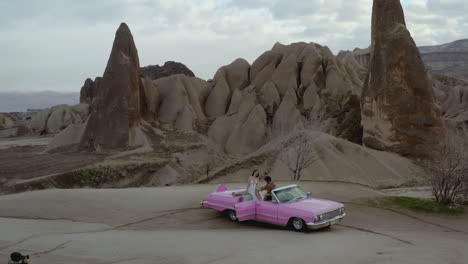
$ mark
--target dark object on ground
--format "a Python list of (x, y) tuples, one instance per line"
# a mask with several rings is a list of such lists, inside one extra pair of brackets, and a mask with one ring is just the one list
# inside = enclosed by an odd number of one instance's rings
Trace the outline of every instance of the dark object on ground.
[(14, 252), (10, 255), (10, 259), (9, 264), (15, 264), (13, 263), (24, 264), (28, 264), (27, 259), (29, 259), (29, 255), (22, 255), (22, 254), (18, 252)]

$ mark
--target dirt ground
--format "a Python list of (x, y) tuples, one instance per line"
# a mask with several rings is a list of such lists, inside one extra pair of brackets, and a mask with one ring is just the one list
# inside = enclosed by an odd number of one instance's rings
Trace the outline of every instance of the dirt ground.
[[(347, 217), (340, 223), (330, 229), (303, 233), (298, 233), (279, 227), (253, 222), (233, 223), (215, 210), (201, 208), (199, 202), (217, 186), (208, 184), (168, 187), (128, 189), (107, 189), (47, 190), (0, 196), (0, 259), (5, 260), (10, 252), (17, 250), (31, 255), (31, 263), (88, 263), (92, 264), (117, 263), (141, 264), (148, 263), (348, 263), (468, 263), (468, 215), (446, 216), (418, 213), (397, 209), (372, 207), (362, 201), (387, 196), (384, 192), (353, 184), (335, 183), (304, 182), (300, 184), (305, 191), (311, 191), (314, 196), (344, 202), (347, 208)], [(239, 187), (238, 183), (227, 186)]]
[[(17, 140), (0, 139), (0, 183), (12, 180), (22, 180), (51, 175), (52, 174), (61, 173), (86, 166), (102, 160), (104, 156), (90, 153), (59, 153), (43, 154), (42, 152), (45, 148), (49, 138), (22, 138)], [(38, 143), (36, 145), (30, 142)]]

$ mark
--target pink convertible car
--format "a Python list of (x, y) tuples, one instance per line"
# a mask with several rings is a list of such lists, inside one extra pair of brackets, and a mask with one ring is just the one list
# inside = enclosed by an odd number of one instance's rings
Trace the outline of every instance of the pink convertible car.
[(346, 216), (344, 205), (340, 203), (332, 201), (309, 197), (298, 185), (289, 185), (272, 190), (273, 201), (252, 201), (250, 195), (244, 195), (245, 188), (227, 189), (224, 185), (220, 185), (215, 191), (207, 196), (206, 200), (201, 202), (202, 206), (206, 208), (211, 208), (226, 213), (230, 220), (237, 221), (255, 220), (289, 227), (296, 231), (303, 231), (307, 229), (318, 229), (328, 227), (339, 222)]

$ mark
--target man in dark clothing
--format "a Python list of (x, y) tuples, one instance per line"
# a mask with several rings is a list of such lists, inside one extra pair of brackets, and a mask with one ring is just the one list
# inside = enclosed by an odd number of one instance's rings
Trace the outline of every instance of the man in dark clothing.
[(262, 192), (264, 190), (268, 191), (267, 192), (264, 198), (264, 201), (272, 201), (272, 190), (276, 189), (276, 185), (275, 184), (272, 180), (270, 176), (267, 176), (263, 179), (266, 181), (266, 185), (262, 188), (261, 187)]

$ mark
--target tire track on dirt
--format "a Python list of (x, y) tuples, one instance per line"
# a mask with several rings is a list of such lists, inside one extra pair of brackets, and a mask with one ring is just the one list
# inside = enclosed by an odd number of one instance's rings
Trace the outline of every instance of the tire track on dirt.
[[(98, 233), (111, 231), (118, 230), (122, 228), (152, 220), (167, 216), (173, 215), (181, 212), (182, 211), (200, 209), (204, 209), (197, 207), (193, 207), (191, 208), (185, 208), (170, 210), (159, 211), (158, 213), (167, 213), (165, 214), (160, 214), (156, 216), (146, 218), (120, 225), (101, 229), (87, 231), (67, 232), (50, 232), (37, 234), (24, 238), (6, 246), (0, 247), (1, 251), (26, 242), (29, 240), (39, 238), (37, 237), (52, 235), (66, 235), (89, 234)], [(59, 221), (71, 221), (79, 223), (79, 222), (84, 223), (88, 223), (75, 220), (65, 219), (49, 219), (45, 218), (9, 217), (2, 217), (5, 218), (15, 219), (36, 220)]]
[(63, 249), (65, 246), (67, 244), (73, 240), (69, 240), (69, 241), (62, 243), (51, 249), (39, 252), (37, 252), (30, 255), (32, 256), (43, 256), (60, 249)]
[(340, 226), (354, 230), (373, 234), (382, 236), (393, 239), (406, 244), (410, 245), (414, 245), (412, 242), (405, 240), (386, 234), (378, 232), (368, 229), (347, 225), (341, 224), (342, 223), (336, 225), (339, 226)]
[(446, 231), (458, 233), (468, 234), (468, 232), (450, 227), (440, 224), (425, 220), (410, 214), (402, 212), (398, 210), (392, 208), (376, 206), (365, 204), (353, 202), (344, 202), (342, 203), (356, 205), (360, 206), (373, 208), (377, 209), (386, 210), (418, 221), (427, 224), (435, 226), (446, 230), (443, 231)]

